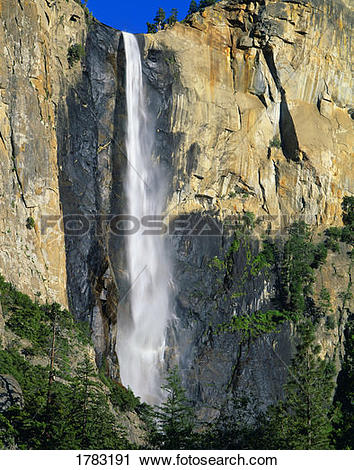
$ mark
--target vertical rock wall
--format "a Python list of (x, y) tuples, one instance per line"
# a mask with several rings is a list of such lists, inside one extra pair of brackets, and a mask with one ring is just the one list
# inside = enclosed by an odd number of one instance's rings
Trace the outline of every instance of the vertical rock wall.
[(211, 210), (219, 211), (222, 217), (247, 211), (273, 218), (272, 227), (282, 226), (281, 215), (294, 220), (302, 213), (308, 223), (315, 225), (340, 224), (341, 198), (351, 192), (351, 145), (352, 118), (350, 30), (352, 26), (352, 12), (342, 1), (311, 2), (273, 1), (258, 2), (223, 1), (204, 11), (193, 15), (186, 21), (153, 35), (147, 35), (145, 49), (147, 78), (152, 88), (152, 104), (158, 117), (157, 127), (158, 153), (172, 168), (172, 178), (170, 210), (175, 213)]
[(77, 70), (70, 70), (67, 59), (68, 47), (77, 43), (84, 44), (86, 33), (85, 17), (80, 6), (73, 1), (66, 2), (19, 0), (1, 0), (0, 5), (0, 49), (1, 53), (0, 70), (0, 273), (29, 295), (40, 293), (42, 300), (55, 301), (67, 306), (65, 245), (62, 231), (56, 222), (61, 215), (57, 150), (58, 107), (63, 94), (78, 78)]

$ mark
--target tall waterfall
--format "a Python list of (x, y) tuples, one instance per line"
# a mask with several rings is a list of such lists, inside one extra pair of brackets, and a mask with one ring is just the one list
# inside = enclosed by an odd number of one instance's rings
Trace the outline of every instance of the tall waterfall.
[[(122, 383), (130, 387), (136, 395), (151, 404), (161, 402), (161, 374), (164, 356), (166, 328), (170, 317), (169, 300), (169, 263), (163, 235), (143, 235), (144, 228), (140, 228), (138, 233), (127, 236), (126, 247), (130, 286), (129, 300), (130, 312), (127, 318), (118, 324), (118, 353)], [(151, 158), (154, 131), (151, 127), (146, 108), (143, 85), (141, 57), (137, 41), (134, 35), (123, 32), (126, 58), (126, 88), (127, 122), (126, 136), (127, 166), (125, 189), (127, 201), (128, 213), (141, 221), (144, 216), (161, 216), (164, 207), (166, 190), (163, 183), (165, 179), (157, 164)]]

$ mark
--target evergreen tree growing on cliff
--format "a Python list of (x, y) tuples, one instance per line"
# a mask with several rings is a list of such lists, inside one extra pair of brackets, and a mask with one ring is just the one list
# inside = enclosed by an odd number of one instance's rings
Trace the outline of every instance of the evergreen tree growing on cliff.
[(157, 32), (157, 28), (155, 24), (149, 22), (145, 23), (147, 24), (147, 33), (149, 34), (153, 34)]
[(177, 22), (178, 12), (176, 8), (174, 8), (171, 10), (171, 14), (170, 16), (167, 20), (168, 25), (170, 25), (170, 26), (176, 23)]
[(97, 448), (108, 449), (119, 449), (126, 448), (127, 442), (122, 428), (117, 425), (109, 408), (108, 401), (102, 390), (93, 366), (87, 357), (78, 366), (71, 385), (71, 390), (69, 394), (68, 418), (67, 416), (68, 425), (63, 440), (64, 448), (85, 449), (93, 449)]
[(155, 33), (163, 29), (166, 24), (166, 14), (163, 8), (160, 7), (156, 13), (152, 23), (147, 22), (147, 32), (151, 34)]
[(197, 12), (199, 8), (198, 9), (198, 5), (196, 1), (194, 0), (192, 0), (190, 3), (189, 9), (187, 13), (187, 15), (190, 15)]
[(200, 0), (199, 9), (205, 8), (212, 5), (216, 4), (219, 0)]
[(354, 243), (354, 196), (346, 196), (343, 198), (342, 207), (343, 211), (342, 216), (344, 226), (342, 230), (341, 239), (345, 243), (353, 245)]
[(311, 230), (303, 221), (292, 224), (289, 230), (289, 238), (284, 246), (284, 250), (280, 277), (282, 306), (287, 309), (302, 315), (308, 307), (307, 302), (312, 293), (312, 288), (315, 278), (315, 270), (319, 268), (325, 261), (327, 256), (327, 249), (323, 243), (315, 244), (311, 242)]
[(192, 0), (190, 3), (189, 9), (187, 13), (187, 15), (190, 15), (197, 12), (199, 8), (198, 9), (198, 5), (196, 1), (194, 0)]
[(337, 384), (337, 388), (335, 398), (335, 404), (340, 406), (339, 418), (334, 427), (334, 440), (337, 449), (354, 449), (354, 315), (350, 315), (345, 332), (345, 356), (344, 354), (342, 369), (338, 375)]
[(301, 341), (297, 348), (297, 352), (289, 369), (289, 378), (285, 388), (286, 399), (270, 409), (270, 421), (268, 437), (269, 441), (269, 448), (306, 450), (313, 449), (330, 449), (332, 425), (330, 418), (333, 392), (334, 388), (333, 377), (335, 372), (333, 362), (319, 358), (320, 346), (315, 344), (315, 328), (312, 322), (308, 320), (299, 326)]
[(161, 388), (166, 392), (167, 397), (164, 403), (156, 408), (155, 416), (157, 423), (157, 432), (153, 439), (153, 444), (157, 445), (160, 449), (187, 449), (191, 447), (191, 441), (194, 423), (194, 414), (193, 409), (187, 400), (185, 390), (182, 385), (177, 366), (169, 372), (166, 380), (166, 384)]
[(163, 8), (160, 7), (157, 12), (154, 19), (154, 22), (158, 31), (162, 29), (166, 23), (165, 21), (166, 19), (166, 14)]

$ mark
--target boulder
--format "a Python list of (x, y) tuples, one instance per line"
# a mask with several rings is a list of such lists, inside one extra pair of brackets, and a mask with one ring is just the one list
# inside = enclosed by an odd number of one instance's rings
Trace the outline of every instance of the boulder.
[(21, 388), (18, 382), (13, 376), (9, 375), (0, 375), (0, 412), (3, 412), (13, 406), (23, 408), (24, 404), (23, 393)]

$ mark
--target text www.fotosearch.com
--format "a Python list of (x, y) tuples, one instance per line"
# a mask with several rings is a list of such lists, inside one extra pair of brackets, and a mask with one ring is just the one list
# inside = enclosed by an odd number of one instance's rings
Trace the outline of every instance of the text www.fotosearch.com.
[(191, 455), (185, 456), (178, 454), (175, 456), (162, 456), (158, 457), (154, 456), (143, 456), (139, 457), (140, 464), (143, 466), (208, 466), (212, 465), (228, 467), (233, 466), (278, 466), (277, 458), (273, 456), (245, 457), (239, 454), (236, 456), (200, 457)]

